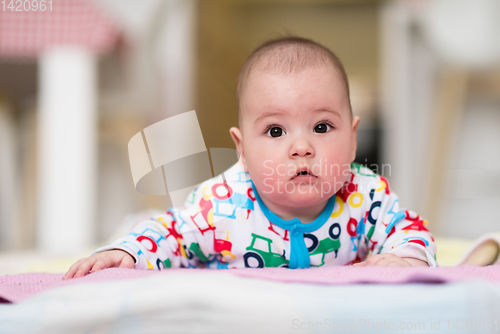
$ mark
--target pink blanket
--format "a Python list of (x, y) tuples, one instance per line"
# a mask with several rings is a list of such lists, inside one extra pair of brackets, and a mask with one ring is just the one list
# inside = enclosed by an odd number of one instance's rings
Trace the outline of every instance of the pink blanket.
[[(500, 283), (500, 266), (489, 266), (485, 267), (471, 266), (426, 268), (417, 267), (413, 268), (354, 267), (350, 266), (338, 267), (331, 266), (315, 268), (294, 270), (273, 268), (257, 269), (236, 269), (224, 271), (227, 273), (245, 277), (285, 282), (295, 282), (315, 284), (342, 284), (365, 283), (384, 283), (388, 284), (401, 283), (441, 283), (477, 279), (487, 280), (496, 283)], [(146, 271), (111, 268), (78, 279), (62, 280), (63, 274), (31, 273), (14, 275), (0, 276), (0, 302), (19, 302), (45, 290), (71, 285), (126, 279), (135, 279), (155, 275), (169, 275), (173, 273), (194, 274), (210, 269), (171, 269), (164, 271)]]

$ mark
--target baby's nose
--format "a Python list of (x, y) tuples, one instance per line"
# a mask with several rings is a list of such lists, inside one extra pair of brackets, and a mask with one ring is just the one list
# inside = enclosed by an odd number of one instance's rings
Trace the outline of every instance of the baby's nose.
[(292, 146), (290, 152), (290, 156), (293, 157), (298, 157), (313, 156), (314, 154), (314, 150), (311, 144), (306, 140), (297, 140)]
[(306, 150), (298, 150), (298, 151), (293, 153), (293, 156), (305, 156), (312, 155), (312, 153), (310, 151)]

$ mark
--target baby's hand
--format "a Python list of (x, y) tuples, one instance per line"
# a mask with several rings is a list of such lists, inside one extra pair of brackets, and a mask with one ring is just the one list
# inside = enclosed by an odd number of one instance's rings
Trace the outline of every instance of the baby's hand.
[(424, 266), (428, 267), (427, 262), (420, 260), (412, 258), (402, 258), (398, 256), (391, 253), (386, 253), (384, 254), (379, 254), (371, 256), (365, 261), (358, 263), (352, 265), (355, 266), (371, 266), (394, 267), (405, 267), (420, 266)]
[(111, 250), (108, 251), (97, 253), (89, 257), (81, 259), (71, 266), (68, 271), (62, 279), (64, 280), (72, 278), (82, 277), (86, 275), (90, 272), (91, 273), (107, 268), (113, 267), (126, 268), (134, 268), (134, 259), (131, 255), (124, 251), (118, 250)]

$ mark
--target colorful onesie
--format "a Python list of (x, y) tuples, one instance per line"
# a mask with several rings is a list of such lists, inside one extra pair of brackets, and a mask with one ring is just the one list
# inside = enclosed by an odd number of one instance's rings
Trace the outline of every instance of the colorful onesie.
[(426, 227), (427, 222), (411, 211), (400, 209), (397, 196), (391, 191), (385, 178), (358, 164), (351, 164), (350, 174), (342, 189), (329, 199), (325, 208), (315, 221), (304, 225), (296, 218), (286, 221), (269, 210), (262, 202), (249, 175), (239, 161), (222, 174), (204, 182), (191, 192), (183, 208), (169, 208), (165, 213), (137, 223), (129, 234), (104, 247), (97, 249), (93, 253), (114, 249), (124, 250), (135, 258), (135, 269), (159, 269), (184, 267), (233, 268), (249, 268), (278, 267), (303, 268), (327, 265), (348, 265), (365, 260), (370, 251), (374, 254), (387, 253), (424, 260), (432, 267), (437, 267), (434, 239)]

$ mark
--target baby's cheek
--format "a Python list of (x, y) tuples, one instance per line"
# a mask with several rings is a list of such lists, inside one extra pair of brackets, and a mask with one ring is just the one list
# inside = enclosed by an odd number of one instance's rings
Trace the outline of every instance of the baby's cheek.
[(315, 175), (319, 175), (323, 177), (330, 178), (335, 177), (344, 173), (345, 167), (343, 163), (338, 159), (334, 159), (337, 157), (330, 157), (327, 159), (320, 159), (319, 163), (312, 164), (312, 171)]
[(347, 179), (349, 175), (350, 171), (350, 164), (345, 163), (337, 163), (339, 164), (330, 165), (325, 174), (324, 179), (328, 180), (337, 192), (341, 188)]
[(257, 188), (259, 192), (272, 193), (275, 187), (274, 185), (276, 181), (276, 175), (274, 165), (272, 161), (252, 161), (254, 162), (249, 164), (249, 172), (253, 182)]
[(262, 175), (266, 177), (274, 177), (276, 173), (276, 163), (272, 160), (267, 159), (265, 160), (259, 161), (256, 167), (259, 170), (259, 174)]
[(259, 186), (255, 185), (260, 189), (260, 193), (261, 192), (267, 196), (274, 194), (277, 190), (277, 186), (275, 181), (273, 177), (268, 176), (263, 178), (259, 180)]

